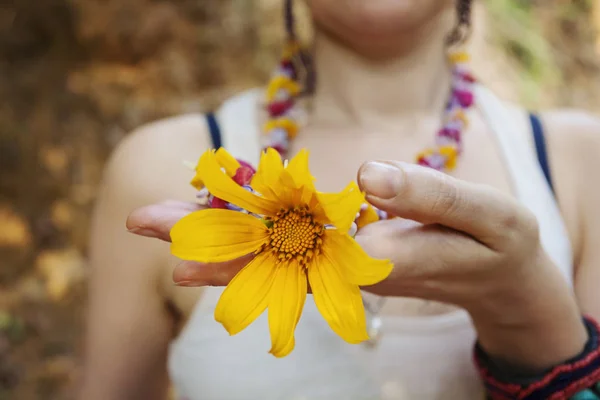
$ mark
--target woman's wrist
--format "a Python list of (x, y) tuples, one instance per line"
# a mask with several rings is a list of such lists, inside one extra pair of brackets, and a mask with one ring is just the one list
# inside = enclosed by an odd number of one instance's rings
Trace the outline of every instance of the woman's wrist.
[(514, 368), (530, 372), (540, 371), (567, 360), (580, 353), (586, 343), (588, 336), (579, 310), (571, 289), (559, 270), (550, 262), (544, 254), (541, 254), (533, 264), (523, 269), (523, 273), (508, 280), (497, 279), (489, 281), (488, 298), (484, 301), (479, 301), (468, 307), (476, 327), (480, 346), (493, 358)]
[(480, 346), (475, 346), (475, 361), (488, 394), (488, 399), (495, 400), (515, 399), (530, 400), (537, 399), (560, 400), (600, 400), (600, 362), (599, 327), (596, 321), (590, 318), (584, 318), (583, 321), (588, 335), (588, 339), (582, 351), (572, 358), (537, 373), (517, 371), (504, 365), (488, 355)]

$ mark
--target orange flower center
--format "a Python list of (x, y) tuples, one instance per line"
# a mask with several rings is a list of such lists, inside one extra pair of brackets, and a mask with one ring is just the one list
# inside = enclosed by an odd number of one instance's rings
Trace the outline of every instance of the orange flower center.
[(280, 261), (295, 259), (302, 265), (309, 263), (314, 256), (320, 253), (320, 249), (322, 242), (321, 236), (324, 231), (324, 226), (314, 221), (312, 216), (307, 207), (295, 207), (295, 208), (279, 211), (275, 217), (271, 219), (272, 225), (269, 229), (270, 241), (268, 246), (276, 254)]

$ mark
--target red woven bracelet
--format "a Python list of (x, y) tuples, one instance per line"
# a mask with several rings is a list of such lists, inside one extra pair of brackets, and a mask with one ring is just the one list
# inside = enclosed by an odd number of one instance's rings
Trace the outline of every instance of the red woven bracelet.
[(585, 316), (584, 321), (590, 338), (581, 354), (564, 363), (551, 368), (547, 372), (537, 376), (524, 376), (512, 374), (504, 369), (499, 368), (493, 361), (481, 348), (477, 343), (475, 347), (474, 359), (489, 396), (493, 400), (531, 400), (536, 399), (553, 400), (568, 399), (584, 389), (592, 387), (596, 383), (600, 381), (600, 359), (599, 336), (600, 328), (597, 322), (591, 318)]

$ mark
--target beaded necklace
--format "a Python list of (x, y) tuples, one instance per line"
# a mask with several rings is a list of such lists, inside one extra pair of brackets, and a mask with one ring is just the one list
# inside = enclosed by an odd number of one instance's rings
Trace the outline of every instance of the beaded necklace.
[[(283, 158), (287, 157), (291, 142), (296, 136), (300, 129), (302, 113), (297, 107), (297, 103), (300, 96), (305, 93), (300, 77), (298, 62), (301, 58), (301, 49), (297, 42), (291, 40), (285, 47), (281, 61), (267, 86), (266, 95), (266, 108), (269, 118), (263, 127), (265, 138), (264, 149), (271, 147), (277, 150)], [(455, 167), (458, 155), (462, 152), (461, 132), (468, 126), (466, 110), (473, 105), (474, 99), (472, 92), (472, 86), (475, 80), (468, 70), (468, 64), (469, 58), (467, 53), (461, 51), (452, 53), (448, 56), (452, 71), (453, 80), (451, 94), (446, 106), (443, 125), (436, 135), (435, 145), (419, 153), (415, 160), (418, 164), (442, 171), (450, 171)]]
[[(264, 139), (263, 149), (270, 147), (276, 149), (286, 160), (291, 142), (299, 132), (303, 115), (298, 106), (299, 97), (310, 91), (312, 84), (310, 75), (307, 79), (306, 70), (302, 71), (299, 67), (306, 66), (306, 55), (297, 41), (292, 38), (286, 43), (281, 60), (266, 89), (266, 108), (269, 117), (263, 127)], [(468, 127), (466, 112), (474, 103), (472, 88), (475, 81), (468, 68), (469, 55), (463, 51), (449, 53), (448, 59), (452, 72), (452, 83), (451, 92), (446, 105), (442, 126), (436, 134), (434, 145), (417, 154), (415, 163), (441, 171), (450, 171), (455, 168), (458, 156), (462, 153), (461, 133)], [(367, 315), (367, 327), (370, 340), (366, 343), (374, 345), (378, 340), (382, 323), (379, 313), (386, 299), (382, 297), (371, 303), (363, 295), (363, 300)], [(387, 214), (366, 204), (358, 214), (354, 226), (355, 230), (368, 222), (387, 219)], [(300, 76), (305, 71), (304, 77)]]

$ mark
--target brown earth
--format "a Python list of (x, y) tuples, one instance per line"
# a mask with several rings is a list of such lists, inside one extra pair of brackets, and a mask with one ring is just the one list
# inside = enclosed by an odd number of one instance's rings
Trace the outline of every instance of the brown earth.
[[(140, 0), (11, 0), (0, 2), (0, 185), (0, 399), (72, 399), (80, 367), (81, 320), (85, 311), (86, 245), (89, 217), (104, 162), (111, 150), (128, 131), (147, 121), (179, 113), (207, 110), (238, 90), (263, 83), (276, 59), (281, 36), (279, 0), (244, 1)], [(505, 97), (522, 101), (534, 108), (552, 106), (577, 106), (594, 110), (600, 106), (599, 51), (600, 6), (590, 1), (533, 0), (525, 9), (512, 0), (489, 0), (487, 9), (478, 6), (474, 39), (475, 69), (481, 78)]]

